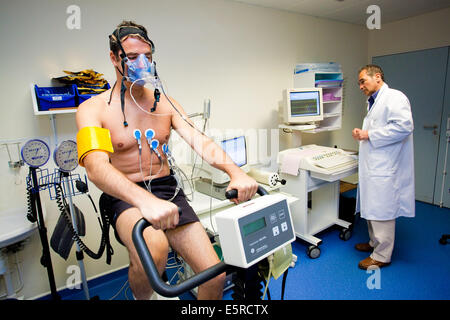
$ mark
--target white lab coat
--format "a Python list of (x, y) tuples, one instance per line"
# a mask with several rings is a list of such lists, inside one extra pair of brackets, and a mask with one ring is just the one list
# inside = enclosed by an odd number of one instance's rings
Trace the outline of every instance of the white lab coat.
[(410, 217), (415, 217), (414, 155), (413, 150), (413, 122), (409, 100), (402, 92), (391, 88), (385, 83), (380, 89), (372, 107), (364, 119), (362, 130), (368, 130), (369, 140), (360, 141), (359, 148), (359, 179), (356, 212), (360, 212), (362, 217), (368, 220), (376, 220), (380, 221), (391, 220), (401, 216)]

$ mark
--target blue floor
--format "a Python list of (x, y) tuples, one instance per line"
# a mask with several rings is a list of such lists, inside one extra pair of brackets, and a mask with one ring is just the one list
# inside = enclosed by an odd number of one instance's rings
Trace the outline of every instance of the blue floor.
[[(285, 292), (285, 300), (315, 299), (342, 300), (375, 300), (379, 299), (390, 300), (404, 299), (421, 300), (433, 299), (438, 300), (450, 300), (450, 243), (442, 246), (438, 241), (443, 233), (450, 233), (450, 210), (440, 208), (419, 202), (416, 203), (416, 218), (397, 218), (395, 246), (390, 266), (380, 269), (377, 276), (374, 271), (366, 271), (358, 268), (358, 262), (367, 257), (367, 253), (357, 251), (353, 248), (356, 243), (368, 241), (367, 222), (359, 217), (355, 223), (352, 237), (347, 241), (339, 240), (339, 230), (329, 230), (318, 235), (323, 241), (320, 258), (310, 259), (306, 254), (306, 249), (308, 245), (297, 241), (293, 243), (293, 253), (299, 257), (295, 267), (289, 269)], [(271, 280), (269, 287), (272, 299), (280, 299), (281, 289), (281, 278), (275, 281)], [(379, 282), (374, 281), (378, 275)]]
[[(305, 252), (309, 244), (299, 241), (292, 243), (293, 253), (299, 257), (295, 267), (289, 269), (284, 298), (288, 300), (307, 300), (311, 299), (322, 300), (375, 300), (379, 299), (390, 300), (406, 299), (415, 300), (450, 300), (450, 244), (442, 245), (438, 241), (443, 233), (450, 233), (450, 209), (442, 208), (416, 201), (416, 218), (397, 218), (395, 246), (390, 266), (380, 269), (378, 273), (358, 269), (358, 262), (367, 257), (368, 253), (358, 252), (353, 248), (356, 243), (368, 241), (367, 222), (360, 218), (356, 219), (352, 236), (348, 241), (339, 240), (339, 229), (331, 228), (317, 235), (323, 242), (321, 246), (321, 255), (316, 259), (310, 259)], [(96, 295), (102, 300), (133, 300), (127, 281), (127, 270), (123, 269), (89, 283), (91, 297)], [(269, 289), (272, 300), (280, 300), (282, 277), (276, 280), (271, 279)], [(66, 290), (60, 293), (63, 300), (71, 300), (84, 299), (84, 293)], [(223, 300), (231, 300), (231, 289), (224, 293)], [(186, 293), (180, 299), (195, 299), (190, 293)]]

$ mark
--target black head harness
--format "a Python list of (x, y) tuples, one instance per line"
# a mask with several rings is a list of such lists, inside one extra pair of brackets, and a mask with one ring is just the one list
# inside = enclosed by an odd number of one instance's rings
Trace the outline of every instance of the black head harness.
[[(120, 55), (122, 72), (117, 67), (117, 69), (122, 76), (120, 93), (121, 107), (124, 118), (124, 122), (123, 123), (125, 127), (129, 125), (126, 120), (125, 111), (125, 97), (126, 87), (124, 83), (125, 81), (125, 77), (123, 73), (125, 69), (125, 64), (127, 57), (123, 48), (121, 44), (121, 39), (127, 36), (132, 35), (137, 36), (149, 44), (153, 55), (155, 48), (154, 43), (150, 40), (146, 32), (138, 27), (132, 26), (125, 26), (123, 27), (118, 27), (109, 37), (111, 41), (117, 44), (121, 52)], [(155, 88), (154, 94), (155, 96), (155, 102), (151, 112), (156, 111), (156, 103), (159, 102), (160, 95), (159, 90)], [(110, 104), (112, 96), (116, 83), (115, 82), (111, 91), (111, 95), (108, 104)], [(156, 70), (155, 73), (156, 76)]]

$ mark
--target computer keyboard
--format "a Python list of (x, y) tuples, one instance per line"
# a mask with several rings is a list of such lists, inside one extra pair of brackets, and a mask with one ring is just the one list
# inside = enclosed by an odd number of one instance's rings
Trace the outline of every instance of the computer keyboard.
[(357, 162), (357, 160), (351, 156), (346, 154), (343, 154), (337, 151), (332, 151), (334, 152), (329, 152), (319, 155), (313, 157), (314, 164), (319, 167), (326, 169), (328, 169), (349, 164), (353, 164), (353, 163)]

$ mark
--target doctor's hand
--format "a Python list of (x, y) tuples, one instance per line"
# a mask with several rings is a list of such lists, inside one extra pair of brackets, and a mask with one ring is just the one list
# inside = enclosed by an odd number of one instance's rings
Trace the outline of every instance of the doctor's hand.
[(366, 130), (362, 130), (358, 128), (354, 128), (352, 131), (352, 135), (354, 139), (360, 141), (364, 140), (368, 140), (369, 138), (368, 131)]
[(229, 200), (237, 204), (250, 200), (256, 193), (258, 188), (258, 183), (252, 178), (243, 172), (238, 175), (233, 175), (229, 184), (226, 191), (233, 190), (231, 189), (236, 189), (238, 193), (238, 198)]

